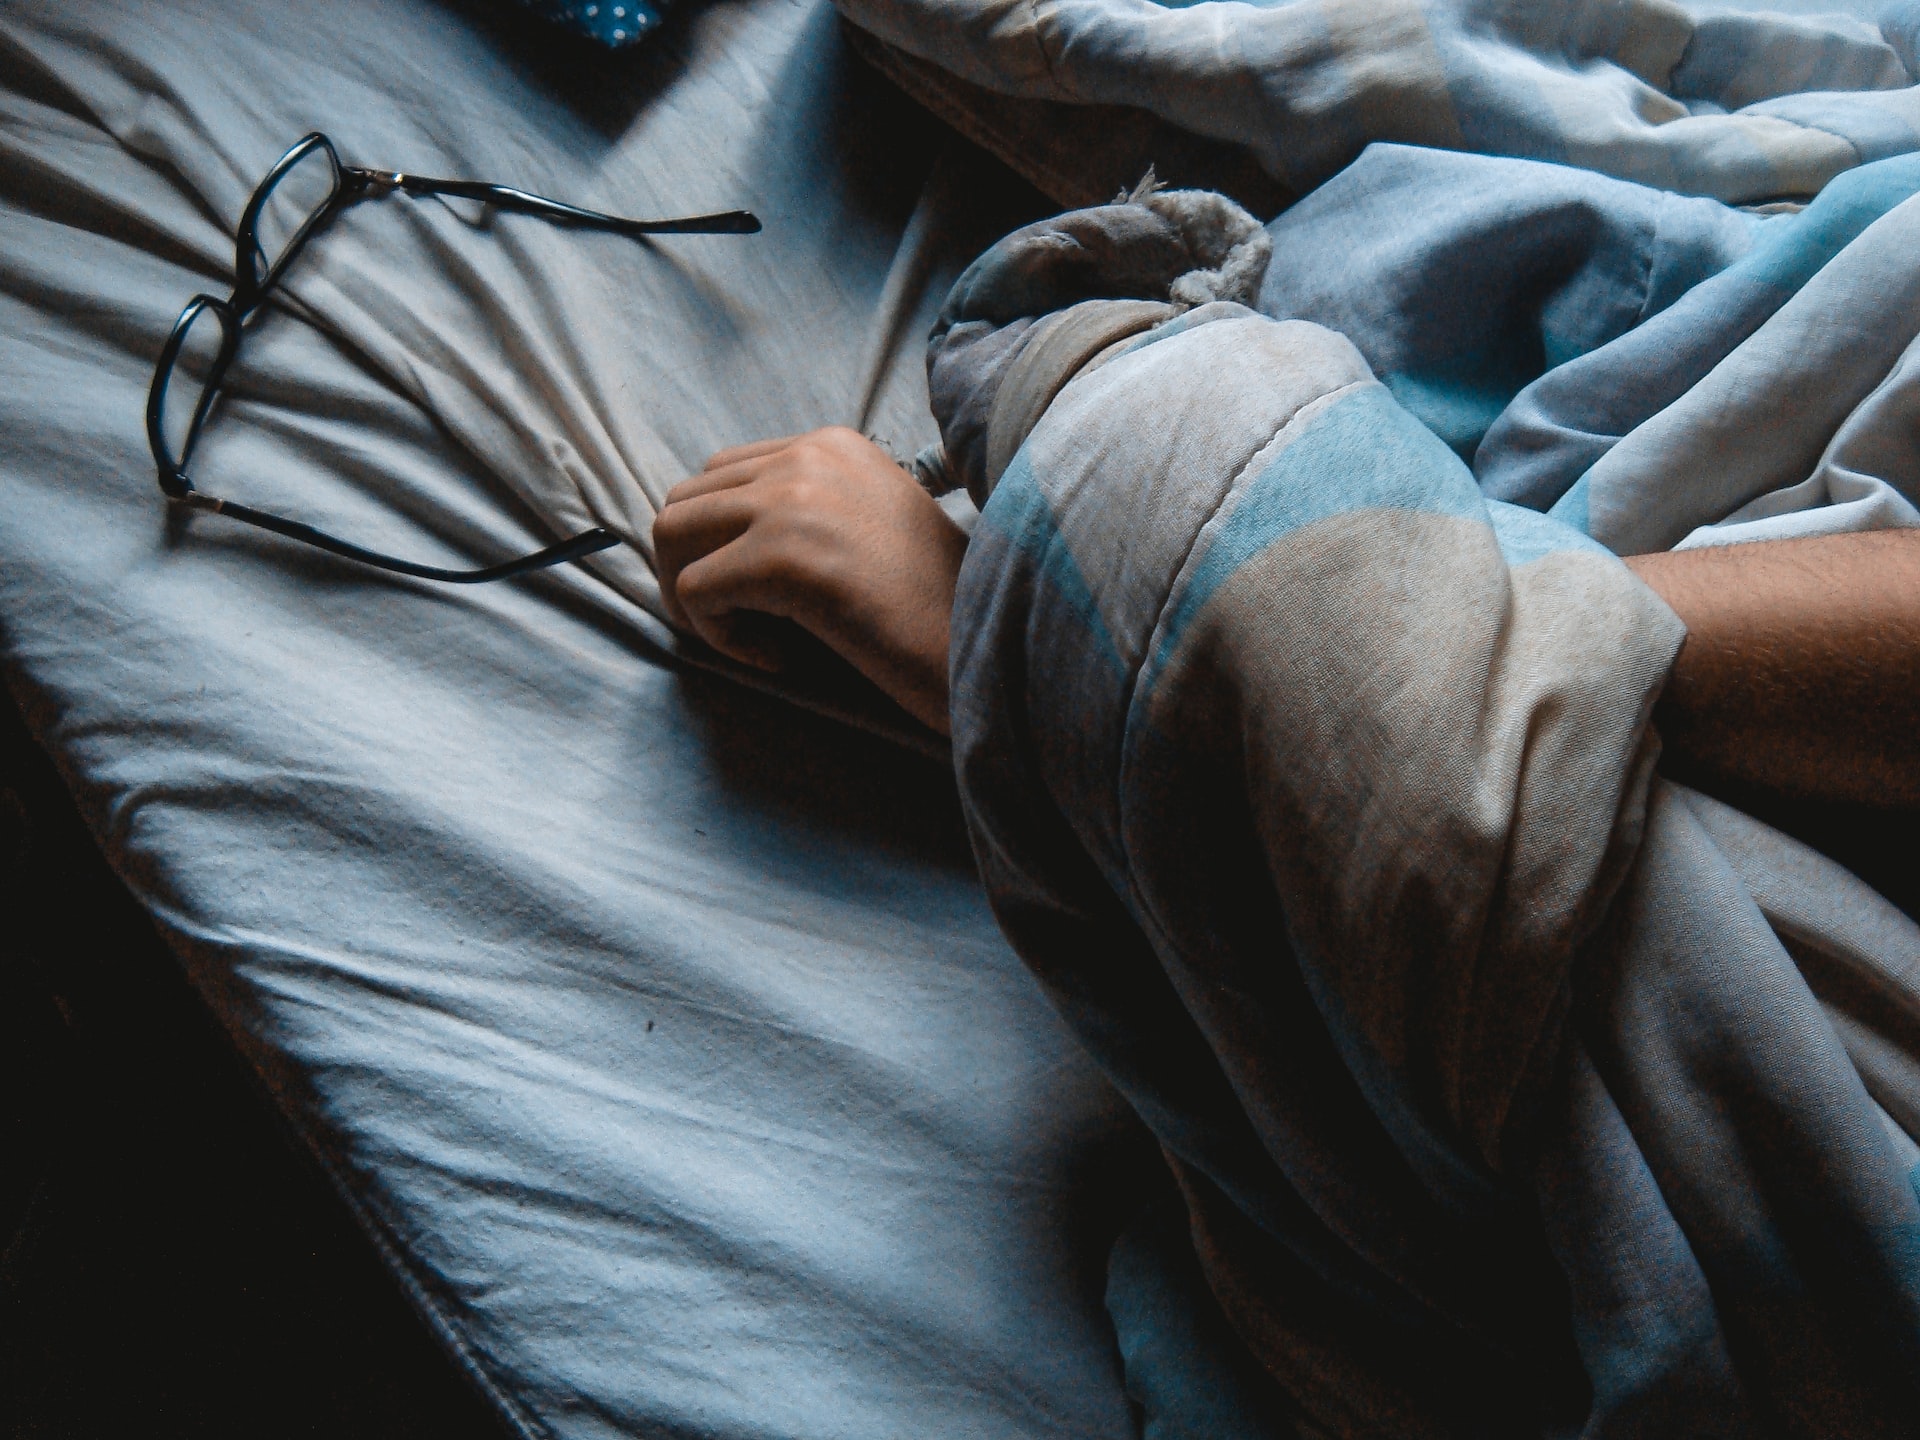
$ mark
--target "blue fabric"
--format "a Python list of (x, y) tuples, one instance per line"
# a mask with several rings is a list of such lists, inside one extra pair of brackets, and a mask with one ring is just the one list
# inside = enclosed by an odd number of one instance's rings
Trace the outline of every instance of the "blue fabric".
[(1270, 223), (1275, 253), (1258, 303), (1265, 314), (1311, 320), (1348, 335), (1401, 403), (1470, 461), (1486, 433), (1520, 391), (1539, 377), (1641, 326), (1749, 251), (1760, 233), (1782, 221), (1763, 221), (1709, 200), (1678, 196), (1564, 166), (1378, 144), (1341, 174)]
[[(1266, 314), (1321, 323), (1350, 337), (1397, 401), (1471, 464), (1487, 497), (1546, 511), (1623, 553), (1670, 546), (1713, 525), (1763, 526), (1754, 535), (1920, 522), (1920, 480), (1901, 459), (1906, 387), (1902, 356), (1912, 334), (1898, 288), (1909, 271), (1893, 233), (1914, 222), (1905, 207), (1920, 190), (1920, 159), (1907, 154), (1861, 166), (1838, 177), (1802, 212), (1762, 216), (1540, 162), (1380, 145), (1268, 226), (1274, 253), (1258, 301)], [(1718, 403), (1724, 443), (1703, 428)], [(1695, 489), (1667, 483), (1682, 468), (1699, 479)], [(1705, 381), (1723, 366), (1720, 401)]]
[(1283, 1397), (1233, 1330), (1209, 1289), (1195, 1257), (1184, 1206), (1175, 1195), (1148, 1205), (1117, 1239), (1108, 1259), (1106, 1300), (1125, 1368), (1128, 1395), (1140, 1409), (1141, 1440), (1293, 1440), (1295, 1433)]
[(1685, 392), (1862, 230), (1920, 188), (1920, 160), (1910, 157), (1860, 168), (1837, 179), (1801, 214), (1758, 218), (1707, 200), (1679, 197), (1561, 166), (1377, 145), (1345, 172), (1270, 224), (1276, 255), (1260, 295), (1263, 312), (1322, 323), (1350, 337), (1401, 403), (1474, 464), (1488, 495), (1545, 510), (1622, 435)]
[(1920, 160), (1909, 157), (1863, 167), (1836, 180), (1801, 214), (1761, 221), (1752, 248), (1726, 255), (1725, 268), (1662, 313), (1650, 310), (1642, 322), (1537, 377), (1508, 404), (1475, 456), (1475, 468), (1490, 495), (1543, 510), (1553, 505), (1622, 436), (1685, 393), (1871, 223), (1920, 190)]
[(654, 0), (518, 0), (521, 4), (541, 17), (609, 48), (621, 48), (635, 44), (660, 23), (665, 7)]

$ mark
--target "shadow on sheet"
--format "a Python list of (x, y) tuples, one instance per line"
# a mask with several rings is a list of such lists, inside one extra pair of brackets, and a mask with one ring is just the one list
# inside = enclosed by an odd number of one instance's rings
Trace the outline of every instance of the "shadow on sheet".
[(911, 260), (905, 317), (880, 313), (939, 133), (852, 67), (825, 5), (739, 0), (688, 8), (633, 58), (531, 57), (520, 22), (393, 0), (44, 6), (11, 0), (0, 9), (0, 632), (8, 679), (109, 853), (440, 1331), (499, 1405), (530, 1435), (1124, 1435), (1133, 1425), (1101, 1299), (1108, 1241), (1144, 1160), (1135, 1128), (997, 935), (974, 876), (947, 773), (922, 758), (663, 661), (637, 556), (613, 586), (578, 569), (461, 593), (373, 575), (208, 517), (171, 525), (154, 487), (140, 420), (153, 354), (189, 294), (225, 288), (233, 221), (256, 177), (301, 132), (324, 127), (353, 162), (499, 180), (628, 214), (751, 206), (767, 232), (644, 245), (401, 200), (355, 206), (316, 240), (286, 307), (262, 316), (194, 465), (202, 485), (404, 554), (473, 563), (528, 547), (577, 518), (541, 508), (550, 476), (639, 532), (662, 491), (720, 445), (855, 416), (907, 453), (931, 435), (914, 336), (966, 254), (1011, 220), (960, 176), (946, 250)]

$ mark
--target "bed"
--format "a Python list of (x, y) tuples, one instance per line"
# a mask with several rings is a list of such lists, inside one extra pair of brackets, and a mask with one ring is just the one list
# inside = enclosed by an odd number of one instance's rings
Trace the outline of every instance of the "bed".
[[(261, 322), (196, 464), (208, 483), (418, 559), (473, 564), (554, 539), (515, 481), (541, 465), (634, 479), (655, 497), (719, 445), (840, 419), (910, 454), (929, 434), (917, 342), (951, 274), (1023, 204), (934, 128), (881, 134), (825, 4), (738, 0), (687, 8), (636, 53), (529, 58), (491, 9), (403, 0), (40, 6), (0, 7), (0, 374), (5, 374), (0, 625), (7, 683), (113, 863), (438, 1336), (509, 1423), (524, 1435), (1125, 1435), (1134, 1424), (1102, 1298), (1111, 1235), (1152, 1151), (998, 936), (978, 889), (947, 775), (935, 759), (692, 667), (646, 610), (580, 568), (459, 592), (377, 575), (210, 518), (179, 525), (157, 495), (140, 416), (157, 346), (188, 296), (226, 283), (234, 218), (257, 177), (301, 133), (324, 129), (350, 162), (496, 180), (625, 214), (753, 208), (766, 231), (645, 245), (405, 200), (358, 205), (316, 240), (284, 308)], [(877, 724), (874, 701), (829, 676), (814, 700)]]
[[(0, 4), (0, 650), (9, 687), (108, 857), (434, 1333), (507, 1424), (526, 1435), (1096, 1435), (1171, 1434), (1182, 1397), (1220, 1400), (1201, 1433), (1286, 1433), (1239, 1392), (1194, 1277), (1165, 1270), (1182, 1227), (1139, 1208), (1166, 1183), (1152, 1144), (1001, 940), (982, 896), (941, 746), (831, 663), (767, 685), (674, 638), (643, 555), (651, 509), (715, 447), (839, 420), (909, 457), (934, 438), (919, 341), (966, 260), (1046, 203), (939, 127), (881, 108), (825, 0), (723, 0), (682, 7), (634, 52), (528, 47), (526, 24), (479, 0)], [(141, 417), (159, 345), (190, 295), (231, 285), (234, 220), (275, 156), (316, 129), (353, 165), (498, 181), (618, 214), (654, 217), (749, 207), (764, 232), (634, 240), (390, 192), (349, 207), (314, 240), (257, 326), (193, 464), (201, 487), (432, 566), (482, 565), (600, 524), (630, 543), (509, 584), (453, 589), (370, 571), (159, 499)], [(1095, 199), (1151, 157), (1272, 211), (1339, 157), (1258, 153), (1227, 123), (1207, 142), (1167, 137), (1190, 99), (1174, 86), (1146, 109), (1067, 110), (1051, 72), (1005, 105), (962, 59), (914, 52), (907, 4), (842, 3), (877, 32), (854, 44), (1063, 202)], [(1877, 81), (1833, 112), (1796, 111), (1725, 199), (1772, 195), (1783, 173), (1912, 149), (1912, 87)], [(1099, 153), (1025, 147), (1068, 113), (1106, 129)], [(1631, 145), (1585, 158), (1629, 175), (1648, 153)], [(1562, 112), (1525, 144), (1551, 148), (1579, 128)], [(1898, 68), (1878, 36), (1847, 43)]]

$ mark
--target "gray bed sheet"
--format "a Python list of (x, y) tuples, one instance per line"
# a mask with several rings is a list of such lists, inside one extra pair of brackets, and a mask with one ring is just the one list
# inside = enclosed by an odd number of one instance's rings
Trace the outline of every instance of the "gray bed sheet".
[(521, 55), (515, 23), (422, 1), (0, 3), (0, 640), (8, 680), (111, 857), (447, 1343), (524, 1433), (560, 1436), (1123, 1435), (1132, 1425), (1101, 1297), (1106, 1238), (1152, 1157), (993, 928), (969, 858), (948, 775), (937, 763), (687, 667), (633, 596), (579, 568), (462, 591), (377, 575), (216, 519), (170, 517), (154, 487), (141, 418), (154, 353), (189, 294), (226, 288), (233, 222), (256, 176), (304, 130), (327, 129), (351, 162), (494, 179), (631, 214), (754, 207), (766, 233), (637, 244), (396, 198), (355, 206), (317, 240), (287, 308), (261, 318), (194, 468), (206, 486), (420, 558), (481, 562), (551, 537), (527, 500), (529, 467), (572, 467), (636, 514), (717, 445), (859, 418), (908, 451), (928, 432), (915, 332), (972, 243), (982, 203), (928, 155), (928, 190), (873, 185), (860, 155), (895, 141), (863, 101), (825, 0), (719, 0), (683, 11), (635, 57), (601, 63), (592, 103), (568, 97), (568, 66)]

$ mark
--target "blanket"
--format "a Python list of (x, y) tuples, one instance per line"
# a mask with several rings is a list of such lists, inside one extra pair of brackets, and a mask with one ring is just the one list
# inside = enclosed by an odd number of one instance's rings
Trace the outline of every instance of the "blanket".
[[(1157, 3), (1153, 0), (835, 0), (849, 20), (903, 57), (897, 70), (944, 111), (967, 111), (960, 122), (1059, 197), (1078, 168), (1104, 169), (1117, 142), (1153, 146), (1139, 161), (1191, 157), (1168, 130), (1226, 144), (1251, 156), (1271, 179), (1297, 195), (1309, 192), (1378, 140), (1555, 161), (1658, 187), (1737, 202), (1813, 194), (1845, 168), (1916, 148), (1920, 95), (1913, 84), (1920, 9), (1895, 0), (1874, 23), (1846, 16), (1696, 14), (1668, 0), (1286, 0), (1276, 3)], [(1076, 123), (1083, 107), (1098, 107), (1098, 121)], [(1218, 184), (1202, 175), (1179, 175), (1185, 183)]]
[(1016, 231), (956, 283), (929, 349), (931, 387), (950, 469), (983, 506), (957, 594), (952, 671), (954, 756), (969, 829), (997, 918), (1072, 1026), (1156, 1134), (1181, 1184), (1210, 1288), (1309, 1428), (1343, 1436), (1908, 1434), (1920, 1376), (1920, 928), (1841, 868), (1745, 815), (1660, 777), (1650, 714), (1683, 630), (1615, 554), (1714, 525), (1813, 515), (1812, 489), (1879, 484), (1883, 512), (1915, 499), (1895, 454), (1906, 398), (1916, 167), (1900, 158), (1864, 167), (1797, 216), (1759, 217), (1562, 167), (1383, 146), (1267, 228), (1218, 195), (1150, 190)]
[(1837, 177), (1802, 214), (1761, 217), (1564, 167), (1379, 145), (1270, 227), (1277, 255), (1260, 292), (1260, 308), (1275, 316), (1313, 320), (1349, 336), (1397, 399), (1469, 462), (1489, 496), (1553, 513), (1622, 554), (1795, 535), (1920, 524), (1913, 343), (1920, 334), (1920, 269), (1911, 262), (1920, 233), (1920, 156), (1895, 157)]

